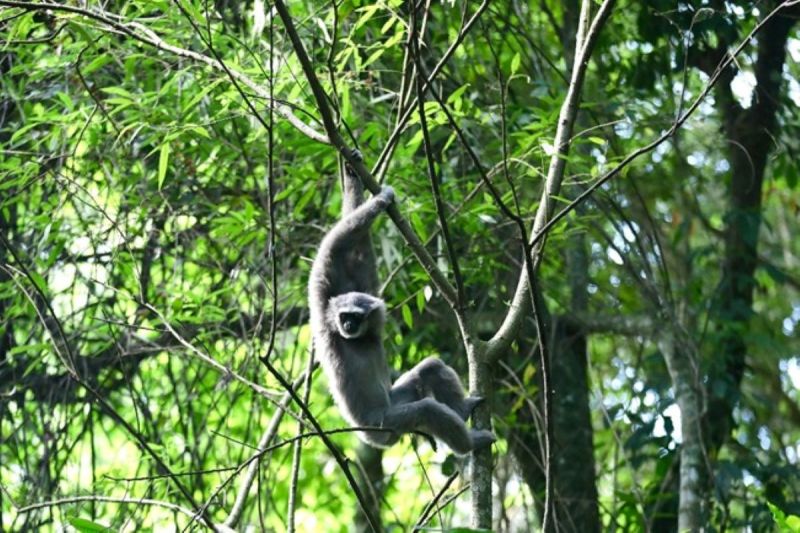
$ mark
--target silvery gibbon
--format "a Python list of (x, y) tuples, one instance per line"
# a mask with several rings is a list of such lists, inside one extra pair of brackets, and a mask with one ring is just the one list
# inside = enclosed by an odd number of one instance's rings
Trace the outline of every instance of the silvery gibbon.
[[(465, 422), (482, 397), (465, 397), (461, 383), (455, 371), (437, 358), (429, 357), (401, 376), (393, 384), (383, 345), (383, 332), (386, 310), (384, 301), (377, 296), (378, 286), (375, 258), (369, 231), (372, 221), (396, 199), (392, 187), (385, 187), (367, 201), (363, 202), (363, 185), (349, 167), (344, 172), (342, 217), (323, 238), (311, 269), (308, 294), (311, 326), (315, 347), (335, 401), (345, 419), (357, 427), (378, 427), (391, 431), (361, 431), (359, 437), (375, 447), (388, 447), (395, 443), (403, 433), (420, 432), (434, 436), (461, 456), (496, 441), (492, 431), (467, 428)], [(360, 153), (354, 150), (354, 156), (360, 158)]]

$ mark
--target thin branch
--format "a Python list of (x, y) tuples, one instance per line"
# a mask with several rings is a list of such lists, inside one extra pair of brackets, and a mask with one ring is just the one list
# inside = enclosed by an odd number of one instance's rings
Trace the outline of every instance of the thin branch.
[[(603, 24), (609, 15), (614, 4), (614, 0), (604, 0), (589, 29), (584, 42), (576, 41), (576, 52), (570, 84), (559, 114), (556, 134), (553, 145), (554, 149), (538, 210), (534, 222), (533, 233), (534, 237), (529, 243), (534, 249), (532, 258), (537, 266), (541, 256), (541, 248), (539, 242), (544, 234), (541, 228), (548, 227), (546, 223), (556, 206), (553, 197), (559, 193), (565, 169), (565, 162), (571, 145), (572, 131), (577, 112), (583, 82), (589, 59)], [(523, 318), (527, 296), (529, 280), (528, 274), (524, 272), (520, 277), (513, 299), (502, 325), (488, 344), (488, 356), (493, 359), (499, 356), (510, 344), (515, 337)]]
[(424, 528), (426, 523), (430, 520), (431, 516), (439, 513), (446, 507), (465, 492), (471, 488), (471, 484), (467, 483), (461, 487), (454, 493), (450, 495), (437, 507), (428, 513), (424, 521), (417, 522), (418, 528), (413, 531), (418, 531)]
[(182, 345), (199, 359), (224, 375), (224, 376), (232, 378), (248, 387), (263, 397), (274, 403), (276, 394), (271, 392), (264, 387), (249, 380), (235, 371), (217, 361), (209, 355), (203, 352), (181, 336), (179, 332), (172, 326), (167, 318), (157, 309), (149, 303), (144, 302), (143, 305), (157, 316), (165, 327), (178, 343)]
[[(398, 120), (371, 172), (381, 180), (388, 168), (388, 163), (401, 134), (413, 114), (416, 102), (412, 101), (407, 106)], [(434, 67), (422, 87), (427, 90), (453, 54), (458, 48), (472, 28), (489, 5), (489, 0), (483, 0), (470, 19), (465, 22), (456, 38)], [(411, 92), (411, 86), (407, 91)]]
[[(417, 531), (423, 528), (425, 523), (428, 521), (431, 515), (431, 511), (435, 509), (438, 503), (449, 488), (459, 476), (461, 472), (455, 472), (447, 479), (445, 483), (430, 502), (428, 502), (419, 517), (412, 529), (412, 531)], [(440, 509), (436, 509), (438, 513)]]
[(419, 119), (423, 138), (429, 179), (438, 220), (447, 251), (457, 291), (457, 301), (453, 311), (458, 314), (463, 314), (463, 306), (465, 302), (464, 285), (457, 256), (455, 252), (442, 198), (437, 174), (433, 159), (433, 152), (425, 109), (425, 90), (423, 86), (423, 71), (420, 59), (418, 44), (416, 10), (412, 9), (411, 53), (416, 66), (417, 74), (415, 80)]
[(127, 498), (111, 497), (99, 495), (84, 495), (62, 498), (62, 499), (40, 502), (22, 507), (17, 510), (18, 513), (23, 514), (45, 508), (69, 505), (77, 503), (90, 502), (116, 503), (120, 504), (141, 505), (147, 505), (161, 507), (177, 512), (181, 513), (193, 519), (194, 514), (191, 510), (172, 503), (156, 500), (144, 498)]
[[(297, 501), (297, 493), (302, 446), (303, 439), (298, 439), (293, 445), (293, 451), (289, 492), (288, 513), (288, 520), (287, 531), (293, 533), (295, 529), (295, 513)], [(303, 401), (307, 405), (309, 404), (314, 364), (314, 353), (312, 349), (309, 355), (304, 384), (305, 389)], [(297, 435), (303, 435), (304, 423), (298, 421)]]
[[(279, 404), (257, 446), (257, 453), (252, 456), (249, 462), (249, 466), (238, 492), (233, 506), (224, 524), (232, 528), (236, 526), (243, 513), (246, 501), (252, 485), (257, 473), (259, 464), (256, 460), (265, 453), (270, 442), (274, 439), (289, 403), (291, 402), (291, 395), (286, 391), (280, 400)], [(293, 385), (293, 389), (299, 387), (305, 380), (305, 374), (296, 379)], [(234, 475), (238, 475), (238, 471)]]

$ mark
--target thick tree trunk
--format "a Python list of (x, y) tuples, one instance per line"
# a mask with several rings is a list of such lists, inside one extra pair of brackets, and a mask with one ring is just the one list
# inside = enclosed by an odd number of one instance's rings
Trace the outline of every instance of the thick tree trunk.
[(554, 324), (553, 341), (550, 348), (552, 369), (554, 442), (552, 448), (557, 474), (555, 478), (555, 531), (585, 533), (600, 531), (593, 442), (593, 432), (589, 404), (589, 390), (587, 374), (587, 347), (586, 336), (582, 329), (569, 320), (557, 319)]
[(714, 451), (723, 445), (731, 430), (733, 409), (738, 400), (740, 385), (743, 375), (747, 350), (746, 329), (753, 312), (754, 273), (757, 262), (757, 247), (762, 217), (762, 191), (768, 155), (772, 147), (776, 127), (782, 73), (788, 36), (800, 10), (795, 6), (792, 13), (785, 13), (772, 19), (759, 34), (757, 59), (755, 69), (757, 84), (751, 106), (746, 110), (741, 108), (734, 98), (729, 84), (721, 84), (716, 94), (719, 107), (723, 116), (725, 131), (729, 141), (729, 158), (732, 173), (728, 195), (729, 206), (725, 221), (723, 266), (718, 298), (713, 309), (713, 317), (717, 330), (715, 356), (710, 366), (709, 387), (710, 395), (707, 416), (709, 431), (709, 447)]

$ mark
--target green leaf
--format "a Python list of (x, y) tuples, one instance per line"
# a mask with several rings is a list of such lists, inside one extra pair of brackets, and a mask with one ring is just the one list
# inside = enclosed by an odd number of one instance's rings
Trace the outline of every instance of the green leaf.
[(457, 469), (458, 465), (458, 461), (454, 454), (449, 454), (445, 459), (441, 466), (442, 474), (449, 477), (455, 473)]
[(45, 279), (38, 273), (34, 271), (29, 272), (31, 278), (41, 293), (46, 294), (48, 289), (48, 285)]
[(513, 75), (517, 72), (518, 72), (521, 62), (521, 56), (519, 52), (516, 52), (512, 59), (511, 63), (510, 70), (511, 75)]
[(381, 3), (375, 3), (359, 9), (357, 10), (364, 12), (355, 24), (354, 29), (358, 29), (368, 21), (370, 20), (377, 10), (381, 7)]
[(128, 100), (135, 100), (134, 95), (129, 92), (121, 87), (107, 87), (100, 89), (104, 92), (111, 95), (115, 95), (124, 98)]
[(407, 304), (403, 304), (401, 310), (403, 319), (405, 323), (409, 328), (413, 328), (413, 316), (410, 308)]
[(92, 60), (89, 64), (84, 67), (79, 70), (83, 76), (87, 76), (112, 61), (112, 57), (108, 54), (102, 54)]
[(768, 506), (775, 522), (781, 532), (800, 533), (800, 517), (793, 515), (787, 515), (777, 506), (767, 501), (767, 506)]
[(81, 533), (94, 533), (110, 531), (110, 528), (83, 518), (75, 517), (68, 517), (68, 522)]
[(51, 347), (49, 343), (29, 343), (31, 344), (26, 344), (15, 346), (8, 351), (9, 355), (24, 354), (36, 354), (47, 350)]
[(362, 69), (368, 66), (379, 58), (387, 50), (382, 47), (370, 54), (370, 56), (363, 62)]
[(767, 263), (762, 263), (761, 266), (764, 270), (776, 283), (780, 284), (784, 284), (789, 280), (787, 274), (780, 269), (771, 264)]
[(158, 186), (158, 190), (161, 190), (166, 175), (169, 159), (170, 151), (170, 147), (169, 142), (161, 145), (159, 154), (158, 175), (157, 182)]
[(207, 85), (197, 94), (188, 101), (183, 107), (184, 112), (189, 112), (193, 110), (197, 105), (205, 96), (222, 82), (226, 80), (220, 78)]

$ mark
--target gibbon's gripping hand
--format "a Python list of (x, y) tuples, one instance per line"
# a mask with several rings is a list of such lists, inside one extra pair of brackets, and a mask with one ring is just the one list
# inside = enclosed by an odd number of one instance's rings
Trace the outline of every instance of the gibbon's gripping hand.
[(354, 148), (350, 150), (350, 152), (351, 158), (355, 160), (355, 161), (362, 162), (363, 160), (363, 155), (359, 149), (355, 148)]
[(395, 201), (395, 192), (391, 186), (383, 186), (380, 192), (377, 196), (378, 201), (385, 207), (386, 207)]

